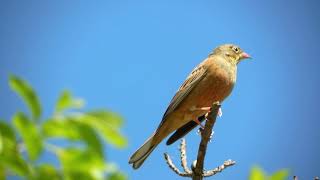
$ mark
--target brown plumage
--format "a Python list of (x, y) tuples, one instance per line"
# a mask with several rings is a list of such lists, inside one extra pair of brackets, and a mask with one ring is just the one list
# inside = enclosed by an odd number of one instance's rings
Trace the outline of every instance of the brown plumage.
[(168, 140), (167, 144), (171, 144), (186, 134), (198, 125), (198, 117), (200, 121), (204, 120), (203, 115), (208, 111), (199, 108), (210, 107), (212, 103), (217, 101), (222, 102), (231, 92), (236, 81), (237, 69), (237, 65), (242, 59), (249, 58), (249, 55), (242, 51), (238, 46), (230, 44), (225, 44), (217, 48), (201, 63), (194, 69), (181, 86), (171, 101), (164, 115), (160, 124), (154, 133), (130, 158), (129, 163), (132, 164), (134, 169), (139, 168), (154, 149), (164, 138), (174, 131), (176, 131)]

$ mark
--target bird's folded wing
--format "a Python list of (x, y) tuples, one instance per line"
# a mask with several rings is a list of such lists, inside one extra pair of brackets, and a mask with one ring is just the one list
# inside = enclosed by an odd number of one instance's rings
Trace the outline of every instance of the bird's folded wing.
[[(162, 119), (162, 121), (172, 112), (174, 111), (189, 94), (197, 85), (205, 76), (207, 71), (206, 67), (204, 65), (205, 63), (203, 62), (197, 66), (191, 73), (184, 82), (176, 93), (172, 100), (171, 100), (170, 104), (167, 109)], [(161, 121), (160, 126), (162, 123)]]
[[(199, 125), (194, 121), (190, 120), (190, 121), (175, 131), (169, 138), (166, 143), (167, 145), (171, 145), (172, 144), (178, 140), (183, 137), (192, 130)], [(198, 120), (201, 122), (205, 120), (205, 115), (203, 115), (199, 117)]]

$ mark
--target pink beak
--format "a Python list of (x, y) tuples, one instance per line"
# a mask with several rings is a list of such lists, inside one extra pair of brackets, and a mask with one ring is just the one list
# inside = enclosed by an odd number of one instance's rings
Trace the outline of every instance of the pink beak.
[(241, 55), (241, 59), (244, 59), (251, 58), (251, 56), (245, 52), (242, 52)]

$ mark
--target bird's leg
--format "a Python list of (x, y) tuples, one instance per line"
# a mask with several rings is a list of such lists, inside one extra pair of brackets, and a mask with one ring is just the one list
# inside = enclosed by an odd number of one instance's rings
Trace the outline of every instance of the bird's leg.
[[(222, 110), (221, 108), (220, 108), (219, 107), (217, 115), (218, 117), (222, 117), (222, 113), (223, 115)], [(209, 107), (204, 107), (206, 109)], [(192, 109), (196, 109), (198, 108), (194, 108)], [(209, 111), (211, 110), (210, 108)], [(206, 115), (207, 115), (207, 114), (206, 113)], [(207, 117), (206, 118), (207, 120)]]
[[(202, 111), (209, 112), (211, 109), (211, 107), (199, 107), (201, 108), (193, 106), (190, 108), (190, 111)], [(198, 119), (199, 118), (195, 116), (195, 117), (192, 118), (194, 122), (196, 122), (200, 127), (201, 125), (201, 129), (204, 129), (204, 127)]]

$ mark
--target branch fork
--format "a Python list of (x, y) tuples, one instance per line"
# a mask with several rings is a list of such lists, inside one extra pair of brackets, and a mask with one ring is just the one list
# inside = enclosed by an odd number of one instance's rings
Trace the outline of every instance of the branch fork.
[(221, 165), (211, 170), (205, 171), (203, 168), (204, 160), (206, 153), (207, 145), (210, 140), (212, 136), (212, 130), (214, 125), (216, 121), (216, 119), (219, 114), (219, 110), (221, 106), (219, 102), (215, 102), (212, 106), (210, 111), (206, 114), (206, 121), (204, 129), (201, 130), (201, 141), (199, 145), (198, 153), (197, 158), (192, 164), (191, 169), (189, 168), (187, 164), (186, 147), (186, 143), (185, 139), (182, 139), (180, 146), (180, 153), (181, 165), (184, 171), (182, 172), (176, 167), (170, 157), (166, 152), (164, 155), (165, 159), (170, 169), (171, 169), (178, 175), (184, 177), (189, 177), (193, 179), (194, 180), (202, 180), (204, 176), (205, 177), (209, 177), (221, 172), (226, 168), (231, 166), (235, 164), (235, 161), (231, 160), (227, 160)]

